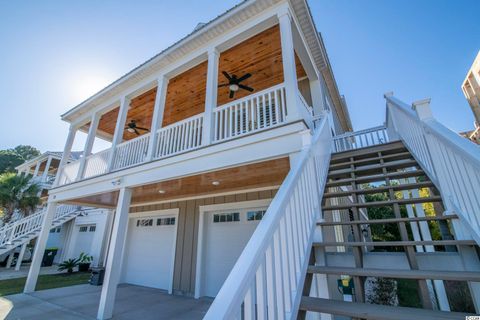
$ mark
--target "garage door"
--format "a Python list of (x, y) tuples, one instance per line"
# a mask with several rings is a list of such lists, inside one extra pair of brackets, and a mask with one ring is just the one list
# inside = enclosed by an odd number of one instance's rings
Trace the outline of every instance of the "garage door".
[(172, 277), (172, 271), (174, 258), (176, 230), (176, 217), (173, 215), (157, 215), (148, 217), (134, 218), (130, 219), (125, 253), (124, 258), (123, 281), (127, 283), (156, 288), (170, 290)]
[(90, 224), (88, 225), (81, 225), (77, 226), (77, 232), (78, 232), (72, 256), (72, 257), (78, 258), (82, 252), (92, 256), (92, 245), (96, 230), (96, 224)]
[(213, 297), (217, 294), (227, 277), (264, 214), (266, 208), (258, 208), (235, 210), (208, 212), (205, 213), (204, 236), (204, 252), (203, 265), (202, 295)]

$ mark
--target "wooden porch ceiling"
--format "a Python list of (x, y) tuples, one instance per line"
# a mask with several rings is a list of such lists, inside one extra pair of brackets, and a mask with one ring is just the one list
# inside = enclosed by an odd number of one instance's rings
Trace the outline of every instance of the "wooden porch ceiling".
[[(290, 168), (289, 157), (277, 159), (256, 163), (221, 170), (185, 177), (178, 179), (164, 181), (133, 188), (132, 204), (136, 204), (156, 202), (172, 200), (197, 196), (205, 196), (213, 194), (274, 186), (280, 185), (285, 178)], [(115, 207), (118, 196), (118, 191), (76, 199), (72, 201), (72, 203), (90, 206), (107, 207)], [(213, 185), (214, 181), (219, 182), (219, 185)]]
[[(217, 105), (220, 106), (229, 102), (268, 88), (284, 82), (280, 34), (279, 26), (276, 25), (260, 33), (221, 53), (219, 59), (218, 84), (223, 84), (228, 82), (221, 71), (225, 71), (230, 75), (234, 74), (240, 77), (247, 73), (251, 73), (251, 77), (241, 83), (254, 88), (255, 92), (251, 92), (240, 89), (233, 98), (229, 98), (229, 87), (219, 88), (217, 94)], [(166, 126), (204, 112), (205, 106), (207, 61), (205, 61), (170, 79), (168, 85), (162, 126)], [(127, 116), (127, 121), (136, 120), (139, 127), (150, 128), (152, 119), (157, 88), (156, 87), (132, 99)], [(113, 136), (118, 115), (119, 106), (101, 116), (98, 128), (101, 136), (109, 138)], [(307, 77), (306, 72), (299, 59), (295, 53), (297, 76), (300, 79)], [(135, 138), (138, 136), (125, 130), (123, 137), (124, 141)], [(90, 124), (86, 124), (82, 129), (86, 132)]]

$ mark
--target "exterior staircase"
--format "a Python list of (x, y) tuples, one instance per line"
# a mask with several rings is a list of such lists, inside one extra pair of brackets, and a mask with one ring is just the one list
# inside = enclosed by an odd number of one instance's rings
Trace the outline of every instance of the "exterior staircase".
[[(30, 241), (38, 236), (41, 230), (43, 220), (47, 210), (44, 208), (35, 213), (21, 219), (12, 222), (5, 225), (0, 228), (0, 254), (6, 253)], [(69, 221), (83, 212), (79, 206), (69, 205), (62, 205), (58, 207), (52, 223), (52, 228), (58, 227), (64, 223)]]
[[(432, 182), (402, 142), (396, 141), (332, 154), (322, 201), (323, 218), (316, 223), (322, 238), (313, 242), (298, 318), (304, 319), (307, 311), (365, 319), (464, 319), (467, 314), (441, 311), (443, 303), (448, 308), (443, 280), (480, 282), (480, 271), (470, 271), (453, 267), (457, 261), (461, 264), (460, 251), (464, 248), (478, 248), (475, 240), (460, 240), (454, 238), (451, 225), (458, 222), (458, 216), (445, 213), (442, 198)], [(411, 279), (417, 281), (418, 293), (423, 309), (369, 304), (365, 292), (365, 285), (368, 278)], [(329, 292), (329, 298), (310, 297), (315, 275), (331, 281), (339, 279), (353, 280), (354, 293), (345, 299), (336, 292)], [(378, 238), (379, 229), (382, 225), (397, 229), (399, 237), (388, 241)], [(383, 208), (392, 214), (377, 219), (368, 211)], [(430, 232), (431, 224), (437, 224), (441, 233), (441, 238), (433, 239)], [(426, 215), (421, 204), (433, 204), (434, 215)], [(447, 256), (451, 264), (441, 263)]]

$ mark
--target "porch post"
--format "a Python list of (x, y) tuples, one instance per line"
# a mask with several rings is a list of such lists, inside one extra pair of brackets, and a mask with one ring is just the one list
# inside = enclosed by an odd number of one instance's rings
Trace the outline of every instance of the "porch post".
[(155, 100), (154, 109), (151, 128), (150, 137), (146, 161), (152, 161), (155, 155), (155, 148), (157, 144), (157, 132), (159, 128), (161, 128), (163, 120), (164, 109), (167, 90), (169, 79), (162, 75), (157, 81), (157, 90)]
[(126, 121), (128, 110), (130, 103), (130, 99), (124, 96), (121, 100), (119, 112), (113, 137), (111, 150), (108, 162), (107, 172), (111, 172), (113, 168), (115, 156), (115, 150), (118, 144), (122, 142), (123, 136), (124, 128)]
[(109, 246), (108, 257), (105, 270), (105, 277), (102, 289), (97, 317), (100, 320), (112, 318), (118, 282), (120, 278), (122, 259), (122, 254), (127, 232), (128, 222), (128, 216), (132, 192), (132, 190), (128, 188), (122, 188), (120, 190), (115, 214), (110, 244)]
[(219, 62), (219, 53), (215, 48), (211, 48), (208, 53), (208, 60), (207, 75), (206, 86), (205, 109), (203, 126), (202, 145), (210, 145), (213, 139), (212, 135), (213, 131), (213, 126), (214, 124), (212, 119), (213, 115), (213, 111), (215, 110), (217, 103), (218, 70)]
[(37, 177), (38, 175), (39, 169), (42, 161), (38, 161), (36, 164), (35, 169), (33, 175), (33, 177)]
[(294, 47), (291, 22), (291, 16), (289, 11), (286, 7), (283, 11), (277, 14), (279, 21), (281, 40), (282, 59), (284, 79), (286, 95), (287, 121), (293, 121), (301, 118), (297, 103), (297, 93), (298, 89), (296, 69)]
[(80, 180), (83, 178), (85, 169), (86, 162), (86, 158), (90, 155), (92, 150), (95, 138), (96, 131), (99, 123), (100, 118), (100, 114), (98, 113), (94, 113), (91, 118), (90, 125), (87, 138), (85, 144), (83, 152), (82, 157), (80, 161), (78, 172), (76, 179), (76, 181)]
[(314, 79), (316, 80), (310, 80), (309, 82), (310, 90), (314, 112), (314, 115), (317, 116), (321, 114), (327, 109), (325, 105), (323, 97), (324, 95), (322, 85), (320, 80), (318, 79)]
[(30, 293), (35, 291), (35, 289), (42, 261), (52, 222), (56, 212), (57, 204), (56, 202), (48, 202), (47, 208), (43, 220), (41, 230), (37, 238), (35, 249), (32, 261), (24, 289), (24, 293)]
[(69, 132), (68, 134), (66, 143), (62, 154), (62, 158), (60, 162), (54, 184), (54, 186), (58, 186), (58, 185), (60, 181), (60, 177), (62, 176), (63, 170), (66, 164), (67, 164), (70, 157), (72, 147), (76, 133), (77, 129), (77, 127), (73, 125), (70, 125)]
[(17, 258), (16, 266), (15, 267), (15, 271), (19, 271), (21, 266), (26, 249), (27, 246), (27, 242), (25, 242), (22, 246), (19, 254)]
[(52, 157), (50, 154), (48, 157), (44, 171), (42, 175), (41, 181), (44, 182), (46, 181), (48, 174), (49, 169), (51, 164), (52, 158)]

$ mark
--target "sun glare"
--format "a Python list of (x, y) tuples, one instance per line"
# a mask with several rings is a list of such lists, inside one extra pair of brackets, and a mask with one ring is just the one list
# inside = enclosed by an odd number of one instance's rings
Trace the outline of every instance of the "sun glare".
[(72, 88), (72, 94), (74, 98), (78, 101), (82, 101), (88, 98), (107, 86), (111, 81), (109, 78), (103, 75), (88, 75), (84, 76), (81, 76), (75, 79), (75, 84)]

